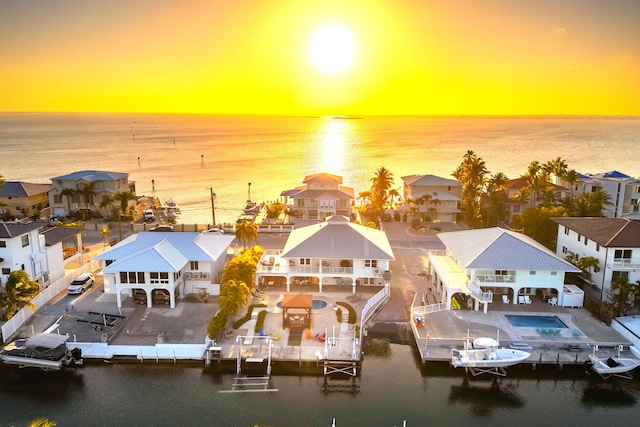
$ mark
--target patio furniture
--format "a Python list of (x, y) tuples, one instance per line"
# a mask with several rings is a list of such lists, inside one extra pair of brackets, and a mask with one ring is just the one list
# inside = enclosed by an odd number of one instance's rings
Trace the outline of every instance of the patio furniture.
[(522, 298), (524, 298), (524, 303), (527, 304), (531, 304), (532, 302), (529, 296), (530, 295), (526, 295)]
[(557, 297), (554, 297), (548, 300), (548, 304), (552, 305), (553, 306), (557, 305)]
[(508, 304), (510, 303), (510, 301), (507, 295), (502, 295), (502, 297), (503, 303)]
[(518, 299), (519, 304), (523, 304), (527, 303), (525, 301), (525, 297), (523, 296), (519, 296)]

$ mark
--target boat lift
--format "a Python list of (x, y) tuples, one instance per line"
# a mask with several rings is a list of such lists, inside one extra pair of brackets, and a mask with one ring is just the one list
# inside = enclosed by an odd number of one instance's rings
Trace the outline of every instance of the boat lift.
[[(220, 390), (219, 393), (250, 392), (273, 392), (279, 390), (271, 387), (271, 365), (272, 357), (273, 337), (268, 336), (237, 336), (235, 341), (239, 344), (237, 354), (237, 363), (236, 376), (231, 390)], [(241, 376), (242, 360), (242, 347), (245, 342), (245, 338), (265, 340), (267, 343), (267, 369), (266, 376)], [(245, 357), (245, 363), (264, 363), (264, 357)]]

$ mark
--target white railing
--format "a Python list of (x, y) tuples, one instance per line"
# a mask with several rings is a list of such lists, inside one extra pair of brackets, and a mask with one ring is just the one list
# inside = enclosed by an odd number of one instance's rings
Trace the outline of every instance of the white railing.
[(361, 313), (361, 330), (362, 332), (365, 324), (375, 312), (386, 300), (390, 298), (390, 287), (386, 284), (379, 292), (372, 297), (368, 299)]
[(477, 284), (472, 282), (469, 288), (470, 294), (476, 299), (483, 303), (493, 302), (493, 292), (489, 291), (484, 293), (481, 288)]
[[(92, 260), (73, 272), (53, 283), (33, 298), (32, 303), (36, 308), (36, 310), (42, 307), (52, 299), (61, 293), (66, 291), (70, 283), (78, 276), (83, 273), (96, 271), (100, 266), (100, 261)], [(36, 312), (27, 306), (20, 310), (8, 321), (2, 327), (2, 340), (6, 341)]]
[(493, 283), (504, 283), (513, 284), (515, 275), (476, 275), (475, 278), (478, 282), (487, 283), (487, 285), (491, 285)]
[(306, 266), (293, 266), (288, 268), (291, 273), (303, 273), (306, 275), (308, 275), (312, 273), (315, 274), (319, 274), (320, 272), (320, 267)]
[(425, 315), (431, 313), (447, 310), (446, 303), (442, 302), (423, 306), (417, 306), (412, 308), (412, 314)]
[(353, 272), (353, 268), (349, 267), (322, 267), (320, 273), (323, 274), (352, 274)]
[(615, 268), (619, 268), (632, 269), (640, 268), (640, 261), (629, 259), (613, 259), (611, 265), (611, 267)]

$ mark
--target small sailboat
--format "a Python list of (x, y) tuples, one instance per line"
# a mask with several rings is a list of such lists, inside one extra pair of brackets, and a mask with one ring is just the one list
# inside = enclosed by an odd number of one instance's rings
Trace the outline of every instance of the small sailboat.
[(243, 209), (243, 213), (247, 215), (256, 215), (260, 210), (260, 205), (255, 202), (251, 200), (251, 195), (250, 190), (251, 186), (251, 182), (249, 182), (248, 185), (248, 195), (246, 203), (244, 208)]

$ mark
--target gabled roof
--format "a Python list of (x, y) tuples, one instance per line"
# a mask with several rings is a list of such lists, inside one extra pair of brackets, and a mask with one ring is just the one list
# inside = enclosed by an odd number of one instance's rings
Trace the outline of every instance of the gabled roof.
[[(141, 267), (146, 271), (172, 271), (177, 265), (183, 266), (186, 261), (212, 261), (226, 255), (227, 248), (235, 237), (230, 235), (216, 235), (207, 233), (187, 232), (141, 232), (127, 238), (108, 251), (98, 255), (93, 259), (104, 260), (113, 260), (117, 261), (105, 268), (105, 271), (141, 271)], [(137, 266), (137, 269), (131, 270), (123, 269), (125, 265)], [(123, 263), (127, 260), (127, 265)]]
[(346, 217), (335, 215), (324, 222), (292, 230), (282, 252), (282, 258), (317, 258), (338, 259), (342, 258), (359, 259), (369, 259), (390, 260), (394, 259), (394, 255), (386, 235), (383, 231), (352, 223)]
[(24, 223), (6, 222), (2, 221), (0, 224), (0, 238), (12, 238), (28, 233), (33, 230), (36, 230), (40, 228), (44, 227), (45, 223), (41, 222), (32, 222)]
[(7, 181), (0, 189), (0, 197), (26, 197), (46, 193), (52, 189), (52, 184), (44, 184), (30, 183), (15, 181)]
[(334, 183), (342, 184), (342, 176), (325, 173), (317, 173), (319, 174), (314, 174), (306, 176), (303, 181), (305, 184), (310, 182), (317, 183), (331, 183), (336, 184)]
[(52, 181), (63, 180), (74, 180), (72, 181), (83, 180), (88, 182), (107, 181), (113, 181), (121, 179), (128, 177), (129, 173), (111, 172), (107, 171), (89, 170), (85, 170), (83, 171), (79, 171), (64, 175), (51, 178)]
[(50, 246), (64, 241), (83, 232), (80, 228), (64, 227), (51, 227), (41, 231), (41, 233), (45, 238), (45, 245)]
[[(528, 179), (525, 177), (518, 178), (509, 180), (505, 183), (503, 187), (507, 189), (515, 190), (519, 190), (519, 189), (528, 187), (529, 185)], [(549, 183), (555, 191), (569, 190), (567, 188), (557, 185), (558, 184)]]
[(591, 218), (573, 217), (571, 218), (553, 218), (557, 223), (570, 229), (582, 235), (604, 247), (636, 248), (640, 248), (640, 222), (622, 218)]
[[(313, 199), (329, 198), (340, 199), (345, 199), (350, 200), (354, 198), (353, 189), (346, 187), (340, 187), (340, 189), (318, 189), (308, 190), (305, 188), (297, 190), (291, 190), (281, 193), (281, 196), (287, 196), (292, 198)], [(352, 190), (350, 192), (344, 190)]]
[(538, 271), (564, 271), (577, 272), (581, 271), (568, 262), (558, 257), (551, 251), (526, 235), (496, 227), (482, 229), (442, 233), (438, 236), (460, 265), (467, 269), (523, 270)]
[(457, 180), (453, 179), (445, 178), (433, 175), (410, 175), (402, 177), (402, 179), (406, 185), (419, 186), (455, 186), (460, 187), (461, 185)]

